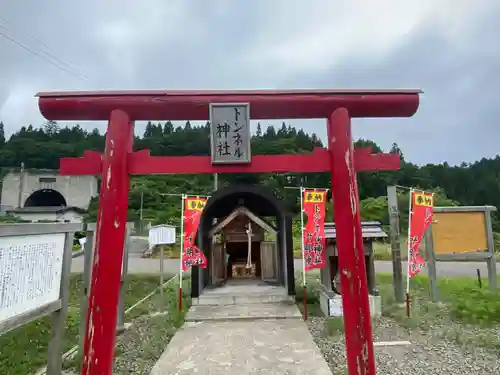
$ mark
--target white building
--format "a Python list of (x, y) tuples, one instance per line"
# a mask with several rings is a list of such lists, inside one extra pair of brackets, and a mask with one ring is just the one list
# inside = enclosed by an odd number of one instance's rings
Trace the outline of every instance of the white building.
[(18, 208), (8, 211), (8, 213), (21, 219), (33, 222), (49, 221), (70, 222), (83, 222), (83, 217), (86, 211), (77, 207), (67, 207), (59, 206), (61, 207), (47, 206), (45, 207), (41, 206), (35, 207), (28, 207)]

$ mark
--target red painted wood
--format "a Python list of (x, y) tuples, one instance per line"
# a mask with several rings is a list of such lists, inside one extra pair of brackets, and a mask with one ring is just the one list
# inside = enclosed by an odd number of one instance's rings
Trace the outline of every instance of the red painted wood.
[(182, 286), (179, 287), (178, 298), (178, 302), (179, 312), (182, 312), (183, 306), (183, 295)]
[[(83, 157), (76, 157), (60, 158), (60, 171), (61, 175), (100, 175), (102, 172), (102, 155), (100, 152), (88, 150), (84, 150)], [(78, 171), (78, 173), (64, 173), (65, 170), (69, 170)]]
[(356, 177), (356, 173), (354, 169), (352, 136), (351, 131), (351, 120), (347, 109), (341, 108), (334, 111), (328, 121), (328, 141), (330, 156), (332, 179), (332, 191), (337, 233), (337, 245), (339, 249), (339, 265), (342, 295), (343, 314), (345, 328), (346, 352), (349, 375), (375, 375), (375, 367), (373, 347), (372, 329), (371, 325), (364, 253), (359, 210), (359, 202)]
[[(132, 152), (133, 136), (133, 124), (126, 113), (120, 110), (113, 110), (110, 115), (105, 150), (102, 162), (102, 179), (100, 189), (98, 216), (96, 226), (96, 242), (87, 316), (87, 329), (85, 335), (82, 375), (112, 375), (112, 370), (115, 341), (119, 291), (127, 216), (129, 184), (129, 177), (127, 169), (127, 155)], [(95, 163), (100, 163), (95, 153), (87, 153), (87, 157)]]
[[(210, 156), (185, 156), (181, 157), (161, 156), (150, 156), (148, 150), (137, 151), (129, 156), (129, 174), (136, 175), (161, 174), (201, 174), (226, 173), (310, 173), (330, 171), (330, 164), (327, 149), (318, 148), (309, 154), (265, 155), (254, 155), (250, 165), (212, 165)], [(370, 148), (355, 150), (354, 155), (355, 171), (379, 171), (398, 170), (400, 166), (400, 158), (398, 154), (382, 153), (372, 154)], [(96, 175), (101, 173), (102, 163), (100, 153), (86, 150), (83, 157), (62, 158), (60, 162), (60, 174), (65, 175)]]
[(268, 95), (272, 96), (283, 95), (329, 94), (327, 95), (352, 94), (364, 95), (379, 94), (422, 94), (423, 91), (419, 89), (410, 89), (406, 90), (402, 89), (294, 89), (284, 90), (258, 89), (256, 90), (121, 90), (115, 91), (111, 90), (91, 91), (60, 91), (40, 92), (35, 95), (37, 97), (51, 97), (74, 96), (91, 96), (95, 97), (110, 96), (164, 96), (168, 95), (185, 96), (221, 96), (236, 95), (240, 96), (249, 95)]
[[(94, 152), (86, 152), (82, 158), (61, 158), (61, 174), (102, 174), (96, 240), (96, 257), (93, 269), (84, 350), (84, 375), (111, 375), (115, 337), (119, 283), (128, 203), (129, 174), (178, 173), (318, 172), (331, 170), (338, 243), (341, 252), (340, 261), (346, 330), (346, 343), (349, 374), (375, 374), (372, 335), (370, 321), (355, 171), (368, 170), (390, 170), (399, 168), (399, 155), (373, 154), (364, 150), (353, 152), (349, 117), (411, 117), (418, 108), (420, 91), (326, 90), (289, 91), (175, 91), (39, 93), (39, 110), (49, 120), (109, 120), (104, 157)], [(256, 155), (249, 166), (212, 166), (209, 157), (151, 157), (147, 150), (132, 154), (133, 126), (130, 120), (207, 120), (209, 116), (209, 103), (245, 102), (251, 104), (251, 119), (314, 118), (329, 118), (328, 124), (329, 152), (321, 149), (308, 155)], [(345, 156), (354, 155), (346, 160)]]
[(39, 108), (44, 117), (50, 120), (106, 120), (113, 109), (121, 109), (127, 112), (133, 120), (209, 120), (209, 103), (239, 102), (250, 103), (250, 115), (253, 120), (293, 118), (301, 119), (326, 118), (337, 108), (344, 107), (349, 110), (351, 117), (410, 117), (417, 111), (419, 103), (419, 90), (384, 91), (366, 90), (320, 90), (264, 91), (143, 91), (115, 92), (69, 92), (39, 93)]

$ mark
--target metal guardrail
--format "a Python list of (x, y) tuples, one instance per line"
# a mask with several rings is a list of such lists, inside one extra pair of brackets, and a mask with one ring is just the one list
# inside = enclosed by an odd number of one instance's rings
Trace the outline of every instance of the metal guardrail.
[(74, 251), (73, 252), (72, 257), (73, 259), (81, 256), (84, 255), (85, 251), (83, 248), (82, 250)]
[(5, 205), (0, 205), (0, 214), (3, 214), (1, 215), (8, 213), (6, 212), (11, 211), (15, 208), (13, 206)]

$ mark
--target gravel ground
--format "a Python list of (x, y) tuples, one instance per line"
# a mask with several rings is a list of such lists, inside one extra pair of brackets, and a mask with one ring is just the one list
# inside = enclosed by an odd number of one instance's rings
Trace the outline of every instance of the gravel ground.
[[(113, 375), (149, 375), (152, 368), (161, 355), (166, 346), (173, 336), (176, 330), (175, 326), (168, 315), (159, 315), (152, 317), (144, 315), (131, 320), (132, 326), (126, 331), (117, 337), (113, 370)], [(78, 366), (76, 362), (70, 361), (66, 363), (64, 375), (76, 375), (78, 371), (73, 367)]]
[[(149, 375), (152, 368), (177, 330), (177, 326), (181, 321), (178, 316), (176, 296), (177, 294), (177, 287), (173, 284), (170, 288), (166, 289), (163, 306), (167, 310), (164, 314), (153, 316), (144, 315), (136, 317), (130, 321), (131, 327), (117, 338), (116, 345), (115, 358), (113, 370), (113, 375)], [(152, 299), (147, 302), (148, 310), (152, 312), (158, 311), (159, 301), (159, 294), (156, 294)], [(189, 305), (185, 299), (185, 311), (189, 310)], [(185, 290), (187, 296), (190, 290)]]
[(144, 375), (149, 374), (151, 370), (175, 332), (173, 327), (167, 316), (162, 315), (150, 318), (146, 316), (140, 317), (134, 320), (132, 327), (120, 336), (117, 340), (116, 351), (116, 357), (113, 370), (113, 374), (125, 374)]
[[(453, 323), (434, 322), (433, 326), (405, 328), (393, 318), (381, 317), (374, 324), (374, 341), (409, 340), (413, 345), (393, 347), (379, 347), (375, 348), (378, 375), (456, 375), (465, 370), (466, 374), (481, 375), (498, 374), (500, 367), (500, 328), (485, 329), (463, 326)], [(341, 331), (329, 336), (326, 327), (326, 318), (320, 317), (313, 317), (308, 320), (308, 324), (315, 341), (320, 348), (335, 375), (344, 374), (346, 370), (344, 337)]]
[[(128, 329), (117, 337), (115, 348), (115, 357), (113, 369), (113, 375), (149, 375), (151, 370), (156, 362), (175, 333), (176, 327), (180, 322), (177, 311), (177, 287), (172, 284), (170, 288), (166, 288), (162, 305), (164, 306), (165, 313), (160, 315), (142, 315), (146, 312), (153, 313), (158, 311), (160, 304), (159, 292), (151, 298), (129, 315), (125, 322), (133, 324)], [(79, 372), (75, 369), (80, 361), (76, 358), (65, 362), (65, 371), (64, 375), (75, 375)], [(189, 308), (188, 300), (184, 300), (185, 310)], [(186, 287), (186, 296), (191, 292)]]

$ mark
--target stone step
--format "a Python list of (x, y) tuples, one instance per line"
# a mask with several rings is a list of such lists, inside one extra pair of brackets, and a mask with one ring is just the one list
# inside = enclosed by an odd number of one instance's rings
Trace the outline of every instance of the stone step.
[(185, 318), (186, 322), (211, 321), (249, 320), (268, 319), (302, 319), (302, 315), (295, 304), (287, 303), (264, 303), (258, 304), (253, 304), (229, 305), (222, 306), (200, 305), (191, 307)]
[(266, 293), (260, 294), (250, 294), (246, 295), (234, 294), (217, 294), (205, 294), (192, 300), (192, 305), (213, 305), (217, 306), (222, 305), (232, 305), (255, 304), (276, 303), (285, 302), (294, 304), (295, 300), (294, 297), (284, 294), (270, 294)]

